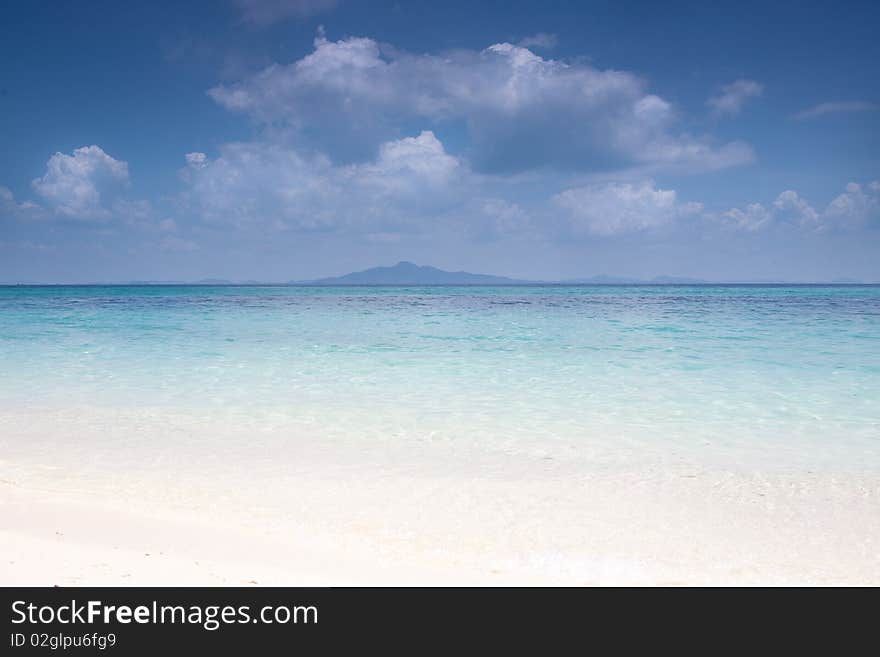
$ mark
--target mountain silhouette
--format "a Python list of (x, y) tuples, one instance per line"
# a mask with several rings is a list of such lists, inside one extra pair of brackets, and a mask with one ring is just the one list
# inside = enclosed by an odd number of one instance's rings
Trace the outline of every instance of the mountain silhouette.
[(506, 285), (530, 283), (529, 281), (498, 276), (471, 273), (462, 271), (452, 272), (429, 266), (422, 266), (406, 261), (402, 261), (392, 266), (377, 267), (336, 277), (325, 278), (309, 281), (299, 281), (300, 284), (321, 285), (331, 286), (336, 285)]

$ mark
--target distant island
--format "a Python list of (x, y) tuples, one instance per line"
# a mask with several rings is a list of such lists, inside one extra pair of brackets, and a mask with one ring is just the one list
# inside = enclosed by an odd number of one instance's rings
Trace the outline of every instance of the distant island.
[(474, 273), (462, 271), (452, 272), (429, 266), (422, 266), (406, 261), (401, 261), (395, 265), (378, 267), (334, 277), (303, 281), (290, 281), (294, 285), (337, 286), (354, 285), (545, 285), (549, 284), (562, 285), (611, 285), (644, 284), (666, 285), (671, 284), (705, 284), (709, 281), (696, 279), (666, 276), (659, 276), (649, 280), (626, 277), (603, 276), (556, 281), (517, 279), (501, 276)]
[(307, 281), (291, 281), (291, 284), (328, 286), (347, 285), (510, 285), (533, 284), (538, 282), (491, 275), (471, 273), (462, 271), (452, 272), (429, 266), (422, 266), (406, 261), (402, 261), (392, 266), (376, 267), (340, 276)]

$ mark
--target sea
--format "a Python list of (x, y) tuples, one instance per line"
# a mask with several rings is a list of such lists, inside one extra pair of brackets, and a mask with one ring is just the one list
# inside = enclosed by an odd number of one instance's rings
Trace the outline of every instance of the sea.
[[(0, 286), (0, 459), (36, 467), (62, 455), (95, 468), (165, 466), (175, 452), (197, 458), (277, 465), (294, 458), (298, 441), (354, 444), (366, 453), (422, 442), (442, 443), (462, 453), (522, 453), (553, 458), (576, 452), (600, 463), (633, 464), (642, 459), (696, 459), (731, 468), (836, 468), (880, 472), (880, 286), (850, 285), (538, 286), (462, 287), (152, 286), (94, 286)], [(125, 412), (127, 430), (115, 430), (114, 416)], [(162, 433), (164, 418), (175, 418), (178, 430)]]

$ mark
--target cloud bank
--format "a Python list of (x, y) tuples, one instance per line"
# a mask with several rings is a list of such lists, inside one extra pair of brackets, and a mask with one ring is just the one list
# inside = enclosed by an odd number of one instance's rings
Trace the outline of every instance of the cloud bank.
[(725, 227), (752, 232), (760, 231), (781, 226), (788, 226), (816, 232), (845, 231), (880, 226), (880, 181), (872, 181), (865, 185), (851, 182), (846, 186), (845, 191), (833, 199), (823, 211), (817, 211), (794, 190), (783, 191), (769, 207), (755, 202), (742, 209), (734, 207), (717, 217)]
[(502, 42), (480, 51), (460, 50), (439, 55), (405, 53), (367, 38), (352, 37), (333, 42), (319, 35), (310, 54), (290, 64), (275, 64), (234, 84), (217, 86), (208, 93), (223, 107), (246, 114), (265, 126), (281, 126), (294, 131), (299, 143), (318, 147), (334, 159), (367, 160), (381, 143), (400, 136), (398, 130), (402, 124), (421, 124), (421, 128), (463, 127), (469, 137), (467, 156), (475, 170), (488, 173), (511, 173), (540, 169), (599, 171), (632, 166), (689, 167), (696, 170), (717, 169), (751, 162), (754, 156), (750, 146), (739, 142), (717, 145), (710, 138), (690, 135), (676, 129), (678, 118), (671, 103), (648, 91), (645, 80), (627, 71), (600, 70), (587, 64), (543, 58), (524, 47)]

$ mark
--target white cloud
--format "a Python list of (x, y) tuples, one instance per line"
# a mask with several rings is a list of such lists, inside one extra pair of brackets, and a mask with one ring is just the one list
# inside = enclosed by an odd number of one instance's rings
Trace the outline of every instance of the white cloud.
[(820, 216), (813, 207), (796, 192), (792, 190), (786, 190), (781, 193), (773, 203), (775, 218), (785, 220), (799, 225), (803, 227), (815, 227), (820, 220)]
[(851, 230), (866, 227), (880, 220), (880, 181), (875, 181), (863, 186), (852, 182), (847, 185), (845, 191), (830, 202), (823, 212), (818, 212), (794, 190), (786, 190), (779, 195), (770, 207), (765, 207), (759, 203), (750, 204), (745, 209), (733, 208), (724, 213), (720, 217), (721, 222), (730, 228), (752, 231), (767, 229), (776, 226), (792, 226), (811, 231), (824, 232), (835, 230)]
[(707, 100), (707, 105), (712, 108), (713, 114), (717, 116), (727, 115), (731, 116), (739, 114), (748, 100), (759, 96), (763, 93), (763, 85), (753, 80), (739, 79), (721, 88), (721, 92)]
[(403, 187), (400, 183), (402, 179), (418, 179), (430, 186), (441, 186), (447, 184), (461, 169), (461, 164), (458, 159), (446, 153), (442, 144), (431, 131), (424, 131), (419, 135), (385, 143), (380, 147), (379, 156), (375, 163), (351, 168), (352, 175), (379, 187), (385, 187), (399, 190)]
[(693, 203), (679, 204), (675, 190), (657, 189), (651, 180), (636, 184), (628, 183), (611, 183), (568, 189), (554, 196), (552, 200), (555, 206), (563, 211), (573, 233), (607, 236), (655, 228), (668, 224), (681, 217), (698, 213), (703, 207), (699, 204)]
[(737, 208), (733, 208), (722, 214), (722, 220), (728, 226), (737, 229), (748, 231), (757, 231), (762, 229), (769, 225), (773, 220), (773, 212), (769, 210), (759, 203), (752, 203), (743, 210)]
[(244, 21), (253, 25), (263, 27), (282, 21), (294, 18), (302, 18), (314, 15), (334, 8), (337, 4), (337, 0), (231, 0), (241, 12)]
[(871, 102), (861, 101), (845, 101), (841, 102), (828, 102), (819, 104), (795, 114), (793, 118), (799, 120), (815, 118), (834, 113), (855, 112), (873, 111), (880, 109), (880, 105)]
[(104, 204), (102, 193), (114, 191), (129, 182), (128, 163), (113, 158), (96, 145), (76, 149), (72, 155), (56, 153), (48, 160), (46, 174), (32, 181), (32, 188), (45, 199), (46, 204), (58, 214), (68, 218), (86, 220), (103, 220), (111, 217), (111, 212)]
[(666, 100), (647, 92), (645, 80), (626, 71), (600, 70), (589, 65), (542, 58), (526, 48), (507, 43), (495, 44), (482, 51), (461, 50), (439, 55), (402, 53), (368, 38), (350, 38), (332, 42), (319, 35), (312, 53), (288, 65), (275, 64), (236, 84), (215, 87), (209, 93), (221, 106), (248, 114), (267, 125), (293, 126), (300, 140), (317, 144), (332, 156), (362, 161), (375, 153), (376, 144), (396, 137), (400, 123), (419, 120), (430, 125), (462, 121), (470, 135), (469, 154), (474, 167), (486, 171), (519, 171), (551, 167), (561, 169), (606, 170), (635, 165), (691, 166), (700, 169), (742, 164), (753, 159), (750, 147), (740, 143), (717, 148), (706, 138), (675, 134), (676, 112)]
[(438, 215), (459, 201), (461, 192), (467, 185), (466, 170), (458, 159), (446, 153), (441, 143), (431, 131), (424, 131), (417, 136), (387, 142), (380, 147), (378, 157), (372, 162), (350, 165), (334, 165), (326, 156), (306, 154), (274, 144), (260, 143), (240, 143), (224, 145), (218, 158), (201, 160), (198, 168), (188, 167), (182, 174), (190, 186), (184, 198), (185, 208), (207, 221), (240, 225), (260, 225), (273, 229), (308, 230), (350, 230), (362, 232), (392, 232)]
[(822, 216), (822, 228), (836, 228), (849, 229), (860, 228), (880, 220), (880, 181), (874, 181), (865, 186), (850, 182), (846, 187), (845, 192), (835, 198), (828, 206)]

